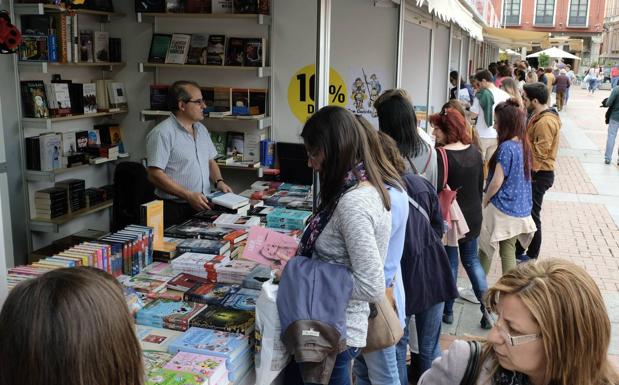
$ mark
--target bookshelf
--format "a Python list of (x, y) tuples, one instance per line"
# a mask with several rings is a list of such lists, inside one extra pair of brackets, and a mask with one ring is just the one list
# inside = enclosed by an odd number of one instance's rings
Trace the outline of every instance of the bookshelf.
[(112, 207), (113, 203), (113, 200), (108, 200), (97, 205), (79, 210), (75, 212), (51, 219), (41, 218), (31, 218), (30, 220), (29, 227), (31, 231), (51, 233), (58, 233), (61, 226), (66, 224), (78, 218), (102, 211)]
[(257, 67), (235, 66), (204, 65), (186, 64), (173, 64), (157, 63), (141, 62), (137, 64), (139, 72), (145, 72), (150, 69), (166, 68), (173, 69), (192, 70), (211, 71), (215, 70), (236, 71), (244, 72), (242, 71), (255, 71), (258, 78), (271, 77), (271, 67)]
[(86, 119), (99, 118), (107, 118), (122, 114), (126, 114), (129, 110), (118, 110), (120, 111), (106, 112), (100, 112), (94, 113), (73, 115), (61, 117), (41, 119), (43, 118), (22, 118), (21, 120), (23, 129), (47, 130), (51, 130), (55, 124), (63, 122)]
[(80, 15), (87, 15), (96, 16), (100, 18), (102, 22), (109, 22), (113, 18), (121, 18), (126, 16), (124, 13), (93, 10), (85, 9), (74, 9), (69, 11), (64, 7), (52, 4), (36, 3), (18, 3), (14, 4), (15, 14), (25, 14), (42, 15), (46, 13), (74, 13)]
[(65, 168), (57, 169), (50, 171), (46, 171), (26, 170), (26, 180), (33, 182), (47, 182), (54, 183), (61, 178), (64, 178), (64, 175), (70, 173), (88, 169), (92, 167), (96, 167), (101, 165), (113, 163), (123, 160), (125, 158), (119, 158), (117, 159), (111, 159), (101, 163), (93, 164), (86, 164)]
[(28, 61), (18, 61), (18, 66), (23, 70), (34, 70), (43, 73), (47, 73), (51, 70), (55, 70), (62, 67), (78, 67), (97, 68), (101, 70), (110, 72), (118, 68), (124, 67), (127, 64), (123, 62), (86, 62), (68, 63), (50, 62)]
[[(209, 131), (211, 126), (216, 125), (224, 126), (231, 129), (245, 129), (243, 128), (262, 130), (271, 127), (272, 122), (271, 117), (265, 117), (263, 116), (255, 118), (240, 118), (233, 116), (227, 116), (225, 117), (205, 117), (202, 122), (203, 122)], [(141, 113), (140, 120), (143, 121), (155, 120), (165, 118), (171, 115), (170, 111), (147, 110), (143, 110)]]

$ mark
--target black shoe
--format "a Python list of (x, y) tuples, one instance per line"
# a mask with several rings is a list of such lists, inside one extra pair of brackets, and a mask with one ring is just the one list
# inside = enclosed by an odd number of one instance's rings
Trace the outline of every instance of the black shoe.
[(443, 323), (448, 324), (453, 324), (453, 314), (443, 314), (443, 315), (442, 319)]
[(482, 329), (488, 330), (492, 328), (492, 326), (488, 320), (486, 319), (485, 315), (482, 315), (481, 322), (480, 320), (480, 325)]
[(608, 160), (603, 161), (606, 163), (604, 164), (608, 164), (607, 165), (611, 163), (611, 162), (612, 161)]

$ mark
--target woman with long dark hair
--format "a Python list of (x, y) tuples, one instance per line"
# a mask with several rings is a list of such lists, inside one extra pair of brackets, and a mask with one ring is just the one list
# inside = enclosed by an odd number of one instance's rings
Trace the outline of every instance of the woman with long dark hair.
[[(469, 228), (469, 232), (453, 244), (444, 246), (450, 261), (454, 281), (457, 277), (459, 256), (470, 280), (476, 297), (481, 303), (488, 287), (484, 271), (480, 263), (477, 251), (478, 247), (477, 243), (482, 221), (481, 210), (483, 179), (483, 161), (479, 149), (474, 146), (466, 122), (460, 113), (455, 109), (445, 105), (441, 113), (430, 116), (430, 122), (433, 127), (438, 147), (444, 148), (447, 161), (447, 185), (453, 190), (458, 190), (456, 200)], [(445, 302), (442, 320), (450, 325), (453, 321), (453, 309), (454, 299)], [(444, 178), (444, 162), (442, 156), (438, 156), (438, 169), (440, 185), (438, 191), (443, 189), (442, 182)]]
[(532, 204), (531, 183), (531, 149), (526, 133), (526, 115), (516, 100), (510, 99), (497, 105), (495, 109), (496, 125), (499, 147), (492, 157), (489, 164), (489, 172), (483, 204), (483, 220), (480, 238), (480, 254), (482, 264), (487, 275), (490, 268), (492, 259), (497, 255), (501, 256), (503, 274), (516, 265), (515, 254), (516, 239), (526, 248), (531, 240), (536, 228), (531, 215)]

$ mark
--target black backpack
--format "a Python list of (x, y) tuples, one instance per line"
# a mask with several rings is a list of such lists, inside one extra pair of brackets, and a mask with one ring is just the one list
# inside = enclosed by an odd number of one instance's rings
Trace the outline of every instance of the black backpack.
[(114, 232), (122, 229), (129, 224), (140, 224), (140, 205), (155, 199), (154, 191), (154, 187), (148, 180), (147, 171), (142, 164), (135, 162), (122, 162), (116, 165), (114, 176), (114, 198), (111, 231)]

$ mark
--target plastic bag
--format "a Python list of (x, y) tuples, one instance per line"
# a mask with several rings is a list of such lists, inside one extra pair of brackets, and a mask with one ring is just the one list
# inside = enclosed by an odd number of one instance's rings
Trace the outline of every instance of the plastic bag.
[(275, 380), (291, 360), (291, 355), (283, 343), (280, 338), (281, 330), (276, 301), (279, 286), (273, 283), (273, 278), (262, 285), (261, 293), (257, 300), (256, 309), (255, 337), (256, 341), (255, 359), (256, 381), (256, 385), (270, 385)]

